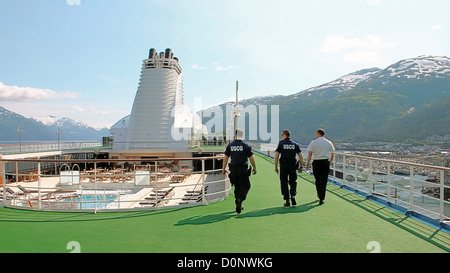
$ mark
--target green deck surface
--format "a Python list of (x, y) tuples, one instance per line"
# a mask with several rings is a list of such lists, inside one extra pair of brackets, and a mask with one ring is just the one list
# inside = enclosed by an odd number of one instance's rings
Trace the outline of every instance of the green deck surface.
[(373, 241), (378, 242), (381, 253), (425, 253), (450, 252), (450, 234), (437, 229), (350, 192), (329, 183), (325, 204), (319, 207), (313, 182), (313, 177), (304, 173), (299, 176), (297, 207), (284, 208), (278, 180), (271, 161), (259, 155), (256, 158), (258, 174), (251, 177), (252, 185), (247, 199), (244, 203), (245, 208), (239, 216), (235, 211), (233, 194), (224, 200), (209, 205), (188, 208), (130, 212), (88, 213), (39, 212), (4, 208), (0, 208), (0, 252), (19, 253), (25, 252), (68, 253), (67, 244), (72, 241), (78, 242), (82, 253), (142, 252), (161, 253), (283, 253), (368, 253), (372, 249), (367, 245)]

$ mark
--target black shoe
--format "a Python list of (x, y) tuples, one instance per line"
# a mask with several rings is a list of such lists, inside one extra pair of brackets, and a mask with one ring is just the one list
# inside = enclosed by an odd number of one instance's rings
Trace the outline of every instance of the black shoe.
[(244, 206), (240, 205), (242, 206), (236, 206), (236, 211), (239, 215), (242, 211), (243, 209), (244, 211)]
[(319, 200), (319, 205), (325, 204), (324, 203), (324, 201), (323, 200)]
[(292, 197), (291, 200), (292, 205), (295, 206), (297, 205), (297, 203), (294, 197)]
[(289, 200), (286, 200), (284, 204), (284, 207), (290, 207), (290, 203)]
[(242, 203), (241, 201), (236, 200), (236, 211), (239, 215), (240, 214), (243, 208)]

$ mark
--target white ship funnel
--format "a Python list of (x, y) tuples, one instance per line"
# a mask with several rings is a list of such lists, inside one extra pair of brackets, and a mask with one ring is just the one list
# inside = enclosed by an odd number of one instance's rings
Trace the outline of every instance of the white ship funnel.
[(149, 150), (180, 151), (187, 150), (187, 137), (173, 136), (173, 131), (178, 132), (184, 125), (185, 113), (181, 111), (181, 117), (175, 116), (183, 108), (183, 93), (182, 70), (178, 58), (174, 57), (171, 49), (167, 48), (164, 52), (157, 53), (152, 47), (149, 51), (149, 58), (144, 60), (142, 66), (139, 84), (135, 97), (132, 109), (130, 116), (113, 126), (110, 131), (114, 136), (114, 142), (113, 149), (122, 150)]

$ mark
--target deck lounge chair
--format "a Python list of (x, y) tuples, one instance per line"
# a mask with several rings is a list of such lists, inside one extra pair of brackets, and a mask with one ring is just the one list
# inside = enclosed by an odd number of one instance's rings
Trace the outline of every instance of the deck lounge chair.
[(19, 195), (23, 195), (23, 193), (16, 192), (11, 189), (12, 188), (6, 187), (6, 191), (10, 194), (14, 196)]
[[(199, 190), (188, 190), (185, 192), (190, 193), (202, 193), (202, 189), (197, 189)], [(210, 185), (206, 185), (205, 188), (205, 192), (207, 192), (207, 190), (209, 186)]]
[(156, 202), (152, 201), (142, 201), (144, 202), (139, 202), (139, 203), (142, 207), (151, 206), (149, 207), (154, 207), (156, 206)]
[(16, 186), (25, 194), (37, 193), (40, 191), (36, 190), (29, 190), (20, 185)]

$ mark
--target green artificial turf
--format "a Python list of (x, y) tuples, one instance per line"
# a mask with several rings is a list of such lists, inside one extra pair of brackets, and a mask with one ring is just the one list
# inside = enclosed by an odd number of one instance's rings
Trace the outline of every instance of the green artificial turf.
[(98, 213), (72, 213), (27, 211), (0, 207), (0, 252), (22, 253), (59, 252), (67, 253), (73, 250), (69, 242), (75, 241), (81, 252), (88, 253), (134, 252), (171, 253), (276, 253), (280, 252), (301, 253), (369, 253), (372, 249), (370, 242), (376, 242), (381, 252), (421, 253), (450, 252), (450, 235), (390, 209), (329, 183), (325, 204), (320, 206), (317, 199), (312, 175), (301, 174), (298, 180), (297, 207), (284, 208), (279, 185), (279, 180), (274, 170), (272, 161), (256, 155), (258, 173), (251, 177), (252, 185), (246, 201), (244, 203), (245, 208), (239, 216), (235, 211), (233, 194), (224, 200), (206, 206), (148, 211)]

